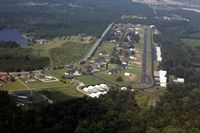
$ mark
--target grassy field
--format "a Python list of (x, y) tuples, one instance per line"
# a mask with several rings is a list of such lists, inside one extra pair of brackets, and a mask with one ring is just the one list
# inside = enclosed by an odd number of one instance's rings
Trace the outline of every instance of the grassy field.
[(111, 54), (114, 46), (113, 44), (105, 41), (103, 42), (102, 43), (97, 49), (93, 57), (98, 57), (100, 52), (103, 51), (107, 52), (109, 55)]
[(92, 76), (79, 76), (81, 77), (77, 77), (76, 79), (82, 81), (86, 86), (99, 84), (103, 83), (103, 81), (99, 79)]
[(69, 70), (67, 69), (60, 69), (58, 70), (51, 70), (44, 72), (48, 74), (48, 75), (52, 75), (59, 79), (61, 79), (65, 72)]
[(200, 40), (198, 39), (188, 39), (184, 38), (186, 39), (181, 39), (182, 41), (183, 42), (187, 45), (193, 47), (200, 46)]
[(27, 90), (27, 89), (28, 88), (23, 85), (17, 80), (13, 82), (0, 82), (1, 86), (2, 84), (2, 89), (10, 92), (14, 91), (18, 91)]
[[(106, 83), (112, 85), (117, 84), (121, 86), (127, 86), (127, 83), (128, 85), (130, 81), (129, 78), (128, 78), (124, 76), (124, 72), (116, 74), (108, 75), (108, 72), (104, 71), (103, 72), (97, 73), (94, 75), (101, 78), (104, 78), (102, 79), (109, 81)], [(119, 77), (120, 77), (124, 80), (120, 82), (119, 82), (115, 80)], [(108, 82), (113, 82), (111, 83), (110, 83)], [(111, 84), (113, 83), (114, 83), (115, 84)]]
[(50, 60), (50, 65), (53, 66), (65, 65), (66, 64), (74, 63), (82, 58), (87, 51), (89, 50), (92, 45), (92, 40), (88, 41), (83, 39), (79, 36), (70, 36), (66, 37), (62, 37), (56, 38), (46, 44), (40, 45), (35, 45), (33, 46), (34, 54), (41, 57), (48, 57)]
[[(14, 82), (6, 82), (8, 83), (1, 82), (1, 83), (3, 86), (4, 90), (6, 90), (10, 92), (15, 91), (29, 90), (30, 89), (37, 90), (38, 92), (34, 91), (33, 97), (31, 103), (44, 102), (44, 100), (41, 96), (42, 93), (43, 94), (47, 97), (55, 102), (59, 101), (68, 100), (72, 98), (81, 97), (83, 96), (83, 94), (77, 90), (75, 85), (70, 84), (68, 80), (66, 83), (60, 82), (61, 81), (55, 82), (45, 83), (38, 80), (37, 80), (34, 82), (32, 82), (26, 83), (22, 80), (19, 79)], [(39, 92), (40, 94), (36, 94)]]

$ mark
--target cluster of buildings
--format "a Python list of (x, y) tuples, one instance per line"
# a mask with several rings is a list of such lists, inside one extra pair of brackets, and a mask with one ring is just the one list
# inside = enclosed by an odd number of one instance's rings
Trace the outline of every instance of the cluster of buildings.
[(105, 84), (102, 84), (98, 85), (85, 87), (84, 86), (83, 91), (87, 93), (87, 95), (88, 93), (90, 97), (95, 98), (99, 98), (100, 95), (104, 95), (107, 94), (108, 90), (109, 92), (109, 87)]
[(0, 80), (5, 80), (9, 75), (5, 72), (0, 72)]
[[(113, 36), (117, 39), (113, 40), (110, 40), (110, 42), (116, 42), (120, 39), (124, 41), (122, 43), (114, 44), (115, 46), (113, 50), (114, 53), (115, 51), (117, 58), (120, 60), (115, 64), (119, 64), (117, 66), (109, 70), (108, 73), (110, 75), (117, 73), (120, 73), (127, 68), (130, 64), (134, 64), (135, 59), (136, 59), (134, 55), (135, 55), (136, 50), (134, 47), (134, 43), (138, 42), (140, 38), (139, 35), (140, 27), (141, 25), (136, 26), (131, 24), (126, 24), (118, 23), (120, 24), (116, 24), (113, 28)], [(124, 73), (124, 76), (130, 76), (130, 73), (126, 73), (128, 72)]]
[(79, 76), (89, 73), (97, 72), (101, 70), (102, 69), (106, 68), (109, 61), (110, 60), (109, 55), (107, 52), (101, 51), (103, 52), (100, 52), (98, 57), (96, 59), (92, 60), (91, 61), (87, 63), (82, 65), (82, 66), (78, 68), (79, 67), (73, 67), (75, 66), (68, 67), (69, 70), (65, 72), (65, 75), (68, 76)]
[(167, 79), (166, 74), (167, 76), (167, 71), (161, 70), (159, 72), (160, 86), (163, 87), (167, 87)]
[(110, 33), (112, 33), (110, 38), (110, 42), (113, 43), (115, 43), (120, 40), (120, 36), (126, 37), (124, 38), (128, 40), (126, 41), (136, 41), (137, 37), (138, 38), (139, 34), (138, 30), (139, 32), (140, 28), (137, 28), (142, 25), (138, 25), (138, 27), (134, 27), (132, 24), (128, 24), (118, 23), (120, 24), (115, 24), (114, 28), (113, 26), (113, 31)]
[[(160, 70), (156, 73), (154, 73), (155, 77), (160, 77), (155, 79), (157, 79), (158, 82), (159, 80), (159, 85), (162, 87), (167, 87), (167, 71), (163, 70)], [(156, 51), (157, 61), (160, 62), (162, 61), (161, 47), (157, 46), (156, 49)], [(178, 79), (173, 79), (173, 82), (176, 83), (184, 83), (184, 79), (182, 78), (176, 78)]]
[(41, 72), (38, 72), (34, 74), (34, 77), (39, 80), (43, 82), (55, 82), (59, 81), (59, 79), (53, 76), (50, 76), (45, 74)]

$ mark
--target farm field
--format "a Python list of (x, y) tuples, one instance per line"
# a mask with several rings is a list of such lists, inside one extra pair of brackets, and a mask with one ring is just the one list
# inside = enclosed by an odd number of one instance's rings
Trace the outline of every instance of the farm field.
[(60, 82), (61, 81), (55, 82), (45, 83), (38, 80), (37, 80), (34, 82), (32, 82), (26, 83), (22, 80), (19, 79), (14, 82), (10, 83), (5, 83), (1, 82), (1, 85), (2, 83), (4, 89), (10, 92), (15, 91), (20, 91), (27, 90), (31, 89), (36, 90), (39, 92), (32, 91), (34, 92), (33, 95), (31, 102), (32, 103), (38, 102), (44, 100), (41, 96), (37, 94), (38, 92), (44, 95), (51, 100), (52, 100), (55, 102), (66, 100), (68, 100), (72, 98), (81, 97), (83, 96), (83, 94), (79, 92), (76, 88), (76, 86), (71, 84), (68, 82), (64, 83)]
[(48, 57), (50, 60), (50, 66), (57, 66), (74, 63), (81, 59), (84, 55), (89, 49), (92, 45), (93, 40), (84, 40), (82, 37), (78, 36), (68, 36), (66, 37), (62, 37), (56, 38), (46, 44), (40, 45), (35, 45), (33, 46), (34, 52), (34, 54), (43, 57)]

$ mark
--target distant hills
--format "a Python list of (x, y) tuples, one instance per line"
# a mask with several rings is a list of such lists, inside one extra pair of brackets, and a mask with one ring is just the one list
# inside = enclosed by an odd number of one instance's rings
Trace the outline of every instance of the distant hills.
[(133, 0), (134, 2), (138, 2), (146, 4), (155, 5), (171, 5), (176, 6), (187, 7), (200, 8), (200, 1), (198, 0)]

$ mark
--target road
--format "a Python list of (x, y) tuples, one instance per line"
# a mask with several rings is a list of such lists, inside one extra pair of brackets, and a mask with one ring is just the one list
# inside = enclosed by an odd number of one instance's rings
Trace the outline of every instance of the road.
[(151, 29), (151, 56), (152, 56), (151, 60), (152, 64), (151, 62), (152, 66), (152, 77), (153, 83), (155, 81), (154, 72), (154, 64), (155, 54), (155, 50), (153, 46), (154, 42), (153, 35), (153, 29)]
[(89, 52), (87, 54), (81, 61), (81, 62), (86, 61), (90, 58), (100, 44), (103, 39), (109, 30), (110, 30), (113, 25), (113, 23), (109, 24), (102, 34), (100, 38), (98, 39), (97, 40), (93, 45), (93, 46)]
[(142, 71), (142, 75), (141, 82), (142, 85), (145, 85), (146, 81), (146, 58), (147, 54), (146, 56), (147, 50), (147, 30), (145, 27), (144, 36), (144, 42), (143, 55)]

